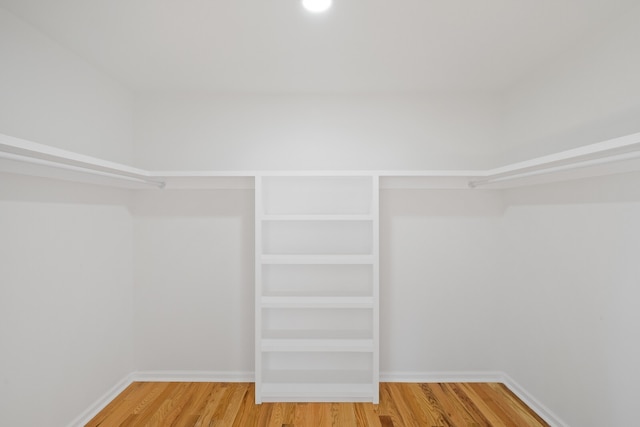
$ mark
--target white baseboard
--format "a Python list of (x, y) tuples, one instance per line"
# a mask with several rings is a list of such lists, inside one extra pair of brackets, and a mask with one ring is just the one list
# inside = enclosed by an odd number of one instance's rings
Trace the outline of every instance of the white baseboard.
[(445, 371), (441, 372), (381, 372), (380, 377), (380, 382), (398, 382), (421, 383), (442, 383), (465, 382), (502, 382), (503, 376), (503, 372), (493, 371)]
[(508, 375), (503, 373), (501, 382), (537, 414), (549, 424), (553, 427), (570, 427), (563, 420), (541, 403)]
[(132, 373), (133, 381), (162, 382), (255, 382), (255, 376), (253, 372), (233, 371), (140, 371)]
[(121, 380), (91, 405), (80, 415), (69, 424), (69, 427), (83, 427), (92, 419), (124, 390), (134, 381), (131, 373)]

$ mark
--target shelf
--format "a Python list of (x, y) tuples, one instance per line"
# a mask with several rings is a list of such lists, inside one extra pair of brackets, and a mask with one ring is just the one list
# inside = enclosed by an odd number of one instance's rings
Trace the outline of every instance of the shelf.
[(373, 295), (373, 288), (372, 284), (374, 269), (372, 264), (312, 264), (303, 265), (272, 264), (261, 266), (262, 290), (262, 296), (269, 297), (365, 297)]
[(353, 385), (357, 384), (361, 385), (370, 386), (372, 378), (370, 370), (356, 370), (352, 369), (346, 370), (322, 369), (299, 369), (283, 370), (267, 369), (264, 373), (264, 382), (274, 384), (298, 384), (302, 385), (319, 384), (346, 384)]
[(380, 189), (462, 189), (479, 188), (496, 189), (515, 188), (525, 185), (554, 182), (598, 176), (640, 171), (640, 133), (625, 136), (491, 169), (479, 170), (422, 170), (316, 171), (150, 171), (100, 159), (6, 135), (0, 134), (0, 172), (35, 176), (130, 189), (164, 188), (169, 189), (254, 189), (255, 176), (272, 177), (361, 177), (380, 176)]
[(260, 262), (263, 264), (277, 264), (284, 265), (307, 264), (321, 264), (334, 265), (338, 264), (369, 265), (374, 263), (374, 257), (371, 255), (262, 255)]
[(264, 221), (373, 221), (373, 215), (264, 215), (260, 218)]
[(371, 331), (369, 330), (346, 329), (338, 330), (301, 329), (294, 330), (288, 329), (290, 330), (271, 330), (263, 331), (262, 335), (264, 339), (285, 340), (298, 340), (308, 338), (314, 340), (371, 340)]
[(352, 402), (372, 401), (372, 396), (376, 396), (377, 387), (373, 382), (371, 370), (307, 370), (294, 369), (290, 370), (265, 370), (261, 390), (263, 400), (267, 402), (274, 401), (312, 402), (317, 401)]
[(261, 300), (262, 308), (372, 308), (374, 303), (373, 297), (320, 296), (263, 296)]
[(264, 255), (294, 254), (299, 255), (366, 255), (371, 253), (372, 249), (373, 229), (374, 225), (373, 221), (270, 221), (262, 224), (261, 230), (262, 244), (262, 251)]
[(488, 170), (469, 181), (469, 188), (485, 187), (490, 188), (511, 188), (526, 185), (561, 181), (635, 171), (640, 170), (640, 133), (629, 135), (556, 153), (527, 160)]
[[(372, 383), (335, 383), (331, 384), (315, 383), (301, 383), (297, 382), (287, 383), (277, 383), (263, 382), (261, 389), (261, 400), (265, 402), (371, 402), (376, 393), (375, 391), (377, 387)], [(377, 398), (373, 400), (377, 403)]]
[(130, 189), (163, 188), (165, 183), (150, 176), (149, 172), (144, 170), (44, 145), (5, 135), (0, 134), (0, 171), (4, 172), (93, 184)]
[[(261, 340), (261, 351), (264, 352), (364, 352), (368, 353), (374, 350), (373, 339), (319, 339), (307, 338), (290, 339), (280, 338), (267, 338)], [(313, 333), (309, 333), (305, 330), (306, 336), (313, 336)], [(302, 336), (303, 332), (294, 331)]]
[(155, 171), (148, 173), (155, 178), (165, 183), (165, 189), (171, 190), (194, 189), (254, 189), (255, 173), (243, 171)]

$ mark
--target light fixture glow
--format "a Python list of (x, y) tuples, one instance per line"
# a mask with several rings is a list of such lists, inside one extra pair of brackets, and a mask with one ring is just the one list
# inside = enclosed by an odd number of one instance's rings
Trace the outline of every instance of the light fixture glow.
[(332, 0), (302, 0), (302, 4), (307, 11), (314, 13), (320, 13), (325, 11), (329, 9), (332, 4)]

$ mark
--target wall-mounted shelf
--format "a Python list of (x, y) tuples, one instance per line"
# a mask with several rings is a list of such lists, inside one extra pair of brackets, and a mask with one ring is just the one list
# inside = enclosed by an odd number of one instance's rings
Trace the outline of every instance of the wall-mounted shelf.
[[(36, 176), (122, 188), (140, 190), (157, 188), (176, 189), (254, 189), (255, 176), (312, 176), (320, 174), (326, 176), (352, 176), (375, 175), (380, 177), (380, 189), (503, 189), (535, 184), (561, 181), (630, 172), (640, 171), (640, 133), (637, 133), (488, 170), (437, 170), (321, 171), (149, 171), (5, 135), (0, 134), (0, 172)], [(322, 220), (344, 220), (338, 215), (334, 217), (327, 216)], [(319, 218), (300, 218), (298, 220), (314, 220)], [(273, 220), (278, 220), (278, 214), (273, 213)]]
[(482, 176), (475, 177), (469, 181), (469, 187), (506, 188), (534, 184), (629, 172), (640, 170), (640, 133), (637, 133), (621, 137), (516, 163), (486, 171)]
[(321, 265), (325, 264), (346, 265), (355, 265), (370, 264), (372, 261), (372, 256), (368, 255), (309, 255), (287, 254), (281, 255), (263, 255), (260, 259), (263, 264), (279, 264), (294, 265), (298, 264), (307, 265)]
[(323, 296), (310, 297), (292, 296), (272, 297), (274, 296), (262, 296), (262, 307), (267, 308), (373, 308), (374, 301), (371, 296), (367, 297)]
[(162, 188), (164, 183), (152, 177), (147, 171), (92, 157), (0, 134), (0, 171), (5, 172), (36, 176), (133, 189), (156, 188)]

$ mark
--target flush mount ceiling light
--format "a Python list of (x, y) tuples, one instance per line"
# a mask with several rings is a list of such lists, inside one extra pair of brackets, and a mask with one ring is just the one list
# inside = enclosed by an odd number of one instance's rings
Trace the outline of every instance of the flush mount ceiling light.
[(314, 13), (319, 13), (324, 12), (330, 8), (332, 4), (332, 0), (302, 0), (303, 7), (308, 11)]

